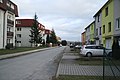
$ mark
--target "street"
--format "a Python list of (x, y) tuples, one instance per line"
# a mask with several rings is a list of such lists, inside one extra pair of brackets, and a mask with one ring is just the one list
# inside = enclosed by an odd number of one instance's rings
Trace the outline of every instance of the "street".
[(57, 68), (57, 62), (56, 64), (57, 59), (59, 59), (63, 52), (65, 48), (66, 47), (58, 47), (56, 48), (55, 48), (48, 50), (43, 51), (34, 53), (32, 54), (22, 56), (14, 58), (3, 60), (0, 61), (0, 80), (51, 80), (52, 76), (54, 76), (56, 72)]

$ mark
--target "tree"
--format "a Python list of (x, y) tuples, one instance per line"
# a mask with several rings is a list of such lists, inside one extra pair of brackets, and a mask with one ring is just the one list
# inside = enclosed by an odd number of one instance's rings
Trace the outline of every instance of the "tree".
[(42, 40), (41, 33), (38, 27), (38, 23), (37, 18), (38, 18), (36, 14), (35, 13), (34, 19), (33, 26), (31, 26), (31, 31), (30, 29), (31, 35), (29, 35), (31, 38), (29, 42), (32, 44), (35, 44), (33, 45), (38, 46), (36, 45), (42, 42)]
[(56, 35), (54, 29), (52, 29), (50, 37), (50, 41), (53, 45), (56, 44), (57, 44), (57, 40)]
[(50, 38), (49, 34), (47, 34), (46, 41), (47, 44), (51, 43), (50, 42)]

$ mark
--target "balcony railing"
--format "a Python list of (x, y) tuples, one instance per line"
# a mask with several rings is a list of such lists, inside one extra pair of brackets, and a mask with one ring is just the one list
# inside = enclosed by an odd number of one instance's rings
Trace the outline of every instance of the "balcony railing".
[(12, 38), (14, 34), (13, 32), (7, 31), (7, 37), (11, 37)]
[(11, 25), (14, 25), (14, 21), (7, 19), (7, 23)]
[(10, 7), (7, 6), (7, 10), (13, 13), (15, 13), (15, 10), (14, 10)]

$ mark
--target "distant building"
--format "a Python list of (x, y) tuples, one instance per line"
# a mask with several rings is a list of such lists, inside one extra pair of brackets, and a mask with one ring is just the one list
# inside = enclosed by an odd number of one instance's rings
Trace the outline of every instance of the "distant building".
[(12, 2), (13, 1), (7, 0), (0, 0), (0, 49), (5, 49), (5, 48), (8, 44), (11, 48), (15, 46), (15, 17), (18, 17), (18, 10), (17, 5)]
[(87, 44), (86, 43), (86, 32), (84, 31), (81, 35), (82, 46), (83, 45)]
[(85, 28), (86, 34), (86, 44), (90, 44), (90, 26), (88, 26)]
[[(29, 42), (31, 38), (29, 35), (31, 35), (31, 32), (30, 32), (32, 25), (33, 27), (34, 19), (16, 19), (16, 46), (19, 47), (30, 47), (33, 45)], [(43, 36), (45, 28), (45, 26), (44, 26), (38, 22), (39, 23), (38, 28), (39, 28), (41, 32), (41, 36)]]
[(86, 33), (86, 44), (95, 44), (94, 33), (95, 32), (94, 27), (95, 29), (95, 23), (94, 25), (95, 22), (94, 21), (88, 25), (85, 29)]
[(46, 29), (45, 28), (45, 32), (42, 38), (45, 42), (46, 45), (46, 39), (48, 34), (50, 37), (51, 31), (52, 30)]

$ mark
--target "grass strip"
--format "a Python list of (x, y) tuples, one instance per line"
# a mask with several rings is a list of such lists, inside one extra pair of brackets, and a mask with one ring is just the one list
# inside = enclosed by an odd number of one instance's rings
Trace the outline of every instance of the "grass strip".
[(32, 50), (46, 48), (44, 47), (38, 47), (34, 48), (30, 47), (19, 47), (21, 48), (8, 49), (0, 49), (0, 55), (12, 54), (20, 52), (28, 51)]
[[(52, 80), (103, 80), (103, 77), (101, 76), (86, 76), (72, 75), (61, 75), (55, 79)], [(112, 76), (105, 76), (104, 80), (119, 80), (120, 78), (120, 76), (116, 77), (116, 78)]]
[(54, 80), (102, 80), (102, 76), (83, 76), (71, 75), (61, 75), (56, 79)]

